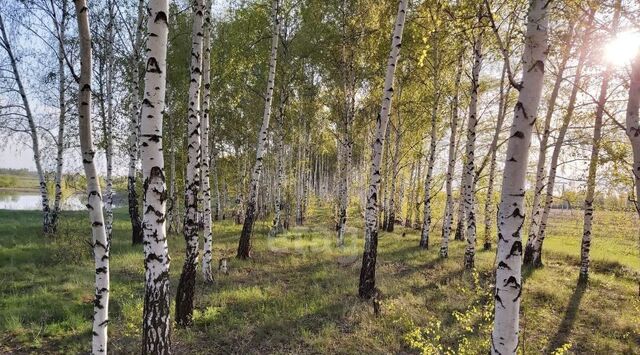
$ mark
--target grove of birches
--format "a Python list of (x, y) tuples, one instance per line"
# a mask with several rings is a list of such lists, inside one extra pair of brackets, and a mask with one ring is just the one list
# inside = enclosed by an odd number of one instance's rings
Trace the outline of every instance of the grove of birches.
[[(640, 354), (640, 226), (640, 42), (628, 41), (611, 49), (620, 34), (632, 37), (640, 31), (640, 4), (630, 0), (237, 0), (3, 0), (0, 4), (0, 132), (3, 146), (21, 146), (33, 156), (42, 201), (35, 235), (52, 246), (72, 223), (82, 231), (72, 243), (92, 256), (81, 268), (93, 281), (83, 289), (91, 300), (79, 302), (86, 331), (65, 330), (66, 344), (52, 335), (38, 335), (40, 345), (22, 345), (29, 337), (10, 332), (0, 338), (1, 353), (132, 353), (155, 354), (222, 353)], [(81, 219), (61, 210), (64, 180), (77, 174), (86, 207)], [(138, 307), (127, 308), (119, 290), (123, 277), (131, 278)], [(304, 289), (318, 287), (337, 311), (320, 309)], [(552, 302), (555, 292), (568, 296), (544, 318), (538, 305)], [(131, 264), (114, 269), (123, 250), (132, 250)], [(294, 306), (300, 317), (275, 325)], [(51, 317), (33, 321), (46, 333)], [(269, 297), (270, 284), (282, 285), (279, 296)], [(594, 298), (587, 308), (579, 304), (584, 294)], [(277, 300), (289, 293), (302, 295), (294, 301)], [(59, 292), (60, 304), (78, 301)], [(135, 313), (133, 324), (124, 324), (128, 312)], [(124, 196), (122, 206), (115, 208), (115, 195)], [(23, 292), (15, 285), (1, 294)], [(0, 276), (1, 283), (11, 284), (12, 276)], [(327, 274), (320, 279), (313, 276), (318, 269)]]

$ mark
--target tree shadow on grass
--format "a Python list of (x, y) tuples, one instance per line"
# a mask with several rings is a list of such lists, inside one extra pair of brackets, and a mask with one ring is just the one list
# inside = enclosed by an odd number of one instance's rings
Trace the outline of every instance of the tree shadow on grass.
[(583, 282), (578, 282), (567, 306), (564, 317), (556, 333), (547, 346), (547, 352), (550, 353), (556, 349), (566, 344), (568, 338), (572, 331), (576, 319), (580, 304), (587, 287), (587, 283)]

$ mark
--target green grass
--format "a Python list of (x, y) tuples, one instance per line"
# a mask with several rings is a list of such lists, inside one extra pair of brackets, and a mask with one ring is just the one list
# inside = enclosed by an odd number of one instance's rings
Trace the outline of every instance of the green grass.
[[(462, 265), (464, 243), (452, 241), (449, 260), (440, 260), (436, 246), (426, 252), (418, 248), (418, 232), (398, 227), (397, 233), (381, 233), (377, 274), (383, 298), (381, 316), (375, 317), (370, 303), (360, 301), (356, 296), (362, 246), (361, 221), (355, 219), (348, 232), (348, 245), (343, 249), (335, 249), (329, 205), (313, 206), (306, 226), (294, 228), (276, 239), (266, 239), (268, 223), (261, 221), (256, 224), (254, 236), (254, 258), (248, 262), (234, 259), (240, 227), (228, 221), (214, 224), (214, 258), (230, 257), (230, 275), (217, 275), (214, 285), (204, 285), (199, 274), (196, 292), (194, 326), (188, 329), (173, 329), (174, 353), (415, 353), (434, 344), (458, 353), (486, 353), (491, 325), (491, 276), (495, 251), (478, 251), (476, 273), (464, 272)], [(640, 354), (640, 304), (636, 274), (640, 267), (637, 243), (637, 221), (632, 214), (596, 212), (592, 276), (587, 288), (576, 287), (581, 229), (581, 212), (554, 214), (545, 243), (544, 268), (525, 272), (521, 322), (521, 344), (527, 354), (549, 353), (566, 344), (572, 354)], [(0, 353), (82, 353), (89, 348), (94, 275), (90, 253), (84, 240), (90, 238), (86, 212), (64, 213), (60, 235), (53, 241), (40, 235), (40, 213), (0, 211)], [(117, 210), (111, 261), (110, 350), (114, 353), (138, 353), (140, 344), (143, 291), (143, 264), (141, 247), (131, 247), (126, 210)], [(184, 240), (173, 234), (169, 240), (171, 255), (171, 289), (175, 291), (183, 260)], [(432, 240), (432, 247), (439, 243), (439, 231)]]
[(28, 175), (1, 174), (0, 174), (0, 188), (4, 188), (14, 190), (33, 190), (37, 191), (39, 184), (38, 177), (32, 174)]

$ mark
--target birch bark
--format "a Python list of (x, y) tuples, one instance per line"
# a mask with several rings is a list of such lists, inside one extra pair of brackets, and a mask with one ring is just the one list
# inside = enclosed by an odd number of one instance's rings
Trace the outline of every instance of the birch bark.
[(491, 354), (516, 354), (518, 347), (520, 297), (522, 292), (521, 269), (522, 244), (521, 237), (521, 230), (524, 223), (524, 199), (528, 160), (528, 152), (530, 145), (533, 125), (536, 119), (543, 85), (543, 79), (548, 49), (548, 14), (550, 1), (546, 0), (531, 0), (527, 16), (527, 21), (522, 60), (523, 74), (518, 99), (514, 111), (514, 117), (509, 136), (502, 182), (501, 198), (498, 215), (498, 234), (496, 264), (494, 322), (491, 341)]
[(200, 186), (201, 128), (200, 94), (201, 94), (203, 54), (203, 22), (204, 0), (193, 0), (191, 5), (193, 16), (189, 95), (187, 134), (187, 167), (185, 177), (185, 213), (183, 233), (186, 245), (186, 253), (181, 275), (177, 290), (176, 301), (176, 323), (181, 326), (188, 326), (192, 324), (193, 306), (193, 301), (195, 289), (195, 282), (199, 251), (198, 196)]
[[(607, 100), (607, 92), (613, 69), (612, 65), (608, 64), (604, 71), (597, 104), (595, 116), (594, 130), (590, 160), (587, 181), (587, 188), (584, 206), (584, 211), (583, 234), (581, 244), (581, 258), (580, 279), (586, 281), (588, 277), (590, 258), (589, 256), (592, 236), (592, 223), (594, 210), (593, 203), (595, 192), (597, 169), (601, 144), (602, 132), (602, 124), (604, 111)], [(616, 0), (614, 7), (615, 7), (612, 24), (612, 33), (617, 32), (621, 8), (621, 0)]]
[(475, 265), (476, 231), (476, 219), (475, 215), (476, 211), (475, 194), (475, 154), (476, 128), (478, 120), (477, 113), (477, 108), (479, 84), (479, 76), (482, 64), (482, 33), (479, 33), (475, 39), (473, 51), (474, 53), (474, 62), (472, 70), (469, 115), (467, 126), (466, 157), (463, 183), (465, 187), (464, 202), (467, 230), (466, 236), (467, 240), (464, 257), (464, 265), (466, 269), (473, 269)]
[(453, 184), (453, 177), (455, 172), (456, 158), (456, 144), (457, 128), (459, 117), (459, 113), (458, 109), (459, 103), (458, 89), (460, 85), (462, 72), (462, 61), (464, 51), (460, 51), (457, 59), (456, 72), (454, 87), (455, 92), (453, 97), (451, 110), (452, 114), (450, 125), (450, 135), (448, 155), (448, 163), (446, 173), (445, 190), (446, 188), (446, 197), (444, 217), (442, 233), (442, 240), (440, 250), (440, 257), (444, 258), (448, 258), (448, 246), (452, 228), (454, 209)]
[(376, 294), (375, 281), (375, 272), (377, 252), (378, 236), (377, 205), (377, 199), (380, 182), (380, 165), (384, 141), (390, 112), (393, 93), (393, 83), (401, 45), (407, 6), (407, 0), (398, 0), (398, 11), (393, 31), (391, 48), (386, 71), (380, 112), (377, 117), (376, 122), (375, 138), (372, 144), (372, 151), (369, 186), (367, 196), (367, 202), (365, 216), (365, 241), (359, 285), (359, 297), (364, 298), (372, 298)]
[(144, 80), (144, 95), (141, 107), (140, 135), (143, 187), (143, 215), (142, 226), (144, 233), (145, 281), (145, 293), (143, 315), (143, 335), (142, 354), (171, 354), (171, 331), (169, 277), (170, 259), (167, 240), (166, 225), (166, 205), (167, 195), (164, 166), (163, 145), (163, 117), (165, 110), (166, 78), (167, 66), (166, 67), (169, 9), (167, 0), (150, 0), (148, 6), (146, 60)]
[(92, 335), (92, 354), (107, 353), (107, 338), (109, 295), (109, 267), (110, 247), (105, 228), (104, 221), (101, 191), (96, 166), (94, 162), (95, 150), (92, 137), (91, 110), (91, 88), (92, 66), (91, 34), (89, 24), (89, 11), (85, 0), (74, 0), (76, 12), (80, 42), (80, 71), (78, 101), (79, 113), (79, 129), (82, 160), (87, 182), (88, 201), (87, 206), (92, 228), (92, 241), (95, 264), (95, 293)]
[(141, 59), (142, 36), (144, 12), (144, 0), (139, 0), (135, 35), (132, 61), (131, 65), (133, 69), (133, 76), (132, 80), (133, 86), (131, 93), (132, 97), (132, 110), (129, 125), (129, 164), (127, 184), (128, 198), (128, 208), (132, 229), (132, 244), (142, 244), (144, 237), (138, 205), (138, 198), (136, 190), (136, 177), (137, 169), (140, 122), (140, 77), (139, 70)]
[(263, 168), (263, 158), (265, 153), (267, 140), (267, 132), (269, 125), (275, 80), (280, 28), (280, 24), (278, 16), (279, 4), (279, 0), (272, 0), (272, 6), (271, 15), (273, 27), (272, 31), (271, 48), (269, 64), (269, 71), (266, 91), (265, 96), (265, 103), (262, 124), (258, 137), (256, 153), (256, 160), (253, 169), (247, 199), (247, 206), (244, 221), (237, 252), (237, 258), (246, 259), (251, 257), (251, 237), (253, 226), (256, 216), (256, 203), (258, 192), (260, 176)]
[(203, 44), (204, 51), (203, 62), (203, 98), (201, 111), (202, 113), (201, 121), (202, 133), (202, 168), (203, 222), (204, 244), (202, 269), (204, 278), (206, 282), (213, 282), (212, 265), (212, 220), (210, 178), (210, 164), (211, 158), (209, 153), (210, 149), (210, 129), (211, 73), (211, 10), (212, 0), (205, 0), (203, 29), (204, 33)]
[(537, 235), (533, 234), (530, 235), (525, 248), (523, 263), (530, 266), (538, 267), (542, 265), (542, 247), (545, 236), (547, 223), (550, 212), (557, 173), (557, 168), (561, 151), (571, 119), (573, 118), (578, 92), (581, 84), (582, 74), (587, 57), (590, 34), (594, 17), (594, 11), (591, 10), (590, 16), (585, 28), (585, 35), (581, 46), (572, 89), (566, 111), (556, 139), (550, 163), (549, 171), (547, 179), (545, 199)]

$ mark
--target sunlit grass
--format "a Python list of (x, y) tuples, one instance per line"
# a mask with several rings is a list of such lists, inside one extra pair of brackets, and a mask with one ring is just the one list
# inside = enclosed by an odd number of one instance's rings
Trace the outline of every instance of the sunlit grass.
[[(381, 317), (374, 316), (371, 304), (360, 301), (356, 296), (362, 248), (362, 231), (350, 227), (345, 248), (336, 248), (329, 205), (314, 205), (306, 225), (292, 228), (275, 238), (267, 238), (269, 221), (257, 222), (254, 237), (254, 258), (243, 262), (234, 258), (241, 226), (225, 221), (214, 225), (214, 257), (229, 257), (229, 275), (216, 274), (214, 283), (206, 286), (198, 275), (193, 328), (174, 330), (175, 353), (356, 353), (366, 351), (370, 353), (415, 352), (405, 336), (416, 329), (440, 322), (441, 344), (451, 349), (463, 349), (463, 343), (484, 351), (488, 338), (482, 335), (490, 325), (473, 310), (483, 304), (489, 304), (495, 251), (477, 251), (477, 278), (462, 269), (464, 243), (452, 241), (449, 259), (441, 260), (438, 255), (440, 225), (434, 228), (430, 251), (418, 249), (419, 232), (398, 227), (396, 233), (381, 233), (377, 277), (383, 297)], [(571, 215), (554, 213), (545, 245), (544, 268), (525, 273), (522, 314), (522, 344), (528, 353), (548, 352), (567, 343), (573, 353), (611, 354), (636, 352), (640, 341), (640, 303), (637, 299), (636, 273), (639, 267), (634, 215), (609, 212), (597, 213), (592, 255), (593, 270), (588, 289), (576, 288), (581, 230), (581, 213), (575, 210)], [(38, 212), (0, 212), (0, 352), (80, 353), (89, 348), (94, 274), (85, 239), (90, 238), (85, 212), (65, 213), (63, 218), (69, 239), (48, 240), (40, 235)], [(140, 344), (143, 300), (143, 266), (141, 246), (131, 247), (126, 210), (117, 211), (111, 262), (112, 267), (110, 349), (116, 353), (137, 353)], [(181, 236), (172, 235), (169, 240), (171, 255), (171, 289), (175, 291), (183, 260), (184, 242)], [(360, 220), (352, 224), (361, 228)]]

